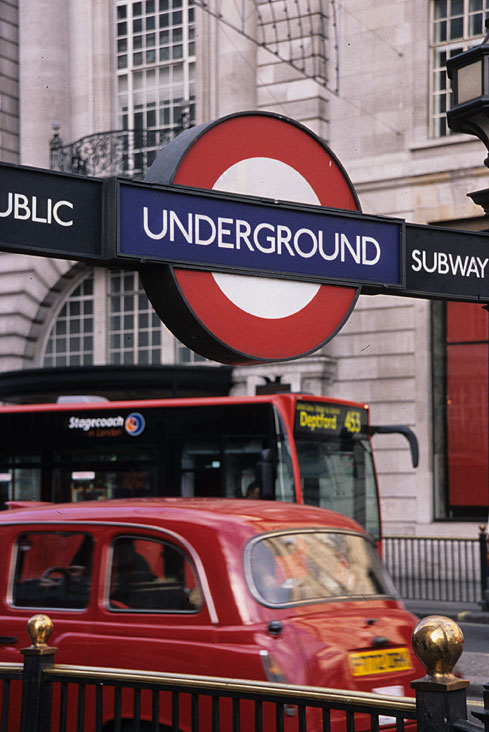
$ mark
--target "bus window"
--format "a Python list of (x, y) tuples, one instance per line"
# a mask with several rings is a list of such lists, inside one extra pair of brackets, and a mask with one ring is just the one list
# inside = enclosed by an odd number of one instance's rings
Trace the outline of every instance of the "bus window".
[(156, 473), (157, 450), (155, 445), (149, 445), (145, 443), (130, 444), (112, 443), (105, 438), (98, 442), (92, 438), (86, 446), (72, 445), (68, 448), (63, 445), (58, 445), (53, 449), (51, 495), (46, 500), (78, 502), (114, 498), (141, 497), (155, 495), (157, 486)]
[(188, 496), (208, 497), (221, 495), (221, 452), (217, 441), (196, 439), (187, 441), (182, 445), (181, 466), (181, 495)]
[(320, 436), (313, 438), (297, 439), (296, 445), (300, 469), (304, 503), (320, 506), (349, 516), (365, 527), (376, 541), (380, 536), (380, 524), (375, 474), (370, 447), (368, 441), (353, 438), (340, 440)]
[(59, 502), (69, 501), (74, 502), (101, 500), (113, 498), (121, 498), (142, 497), (155, 495), (156, 483), (155, 477), (149, 469), (136, 469), (130, 468), (105, 470), (98, 467), (94, 470), (63, 468), (55, 469), (53, 474), (54, 490), (54, 501)]
[(248, 489), (251, 484), (256, 482), (263, 498), (264, 487), (264, 478), (261, 468), (265, 452), (273, 455), (270, 468), (270, 497), (286, 501), (295, 501), (295, 496), (292, 469), (289, 453), (283, 447), (283, 442), (278, 435), (274, 440), (270, 438), (258, 440), (251, 438), (239, 438), (229, 439), (224, 442), (225, 482), (226, 489), (224, 495), (228, 497), (246, 498)]
[(255, 481), (262, 487), (260, 467), (264, 452), (272, 452), (275, 456), (273, 460), (272, 495), (279, 500), (294, 501), (295, 495), (291, 462), (289, 453), (280, 439), (276, 440), (267, 435), (259, 439), (251, 437), (227, 437), (204, 440), (200, 439), (186, 440), (182, 446), (181, 469), (181, 496), (219, 496), (231, 498), (246, 498), (248, 486)]
[(41, 500), (41, 467), (26, 467), (22, 468), (0, 469), (0, 505), (9, 501), (37, 501)]

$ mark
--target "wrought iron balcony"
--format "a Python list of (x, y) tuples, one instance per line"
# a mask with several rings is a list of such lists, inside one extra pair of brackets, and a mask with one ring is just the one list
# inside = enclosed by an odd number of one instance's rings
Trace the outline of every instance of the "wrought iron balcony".
[(60, 135), (60, 128), (58, 124), (53, 124), (53, 136), (50, 142), (50, 169), (59, 171), (97, 177), (105, 177), (120, 175), (142, 180), (147, 170), (162, 147), (172, 140), (186, 126), (182, 124), (177, 127), (158, 130), (113, 130), (85, 136), (70, 144), (64, 145)]

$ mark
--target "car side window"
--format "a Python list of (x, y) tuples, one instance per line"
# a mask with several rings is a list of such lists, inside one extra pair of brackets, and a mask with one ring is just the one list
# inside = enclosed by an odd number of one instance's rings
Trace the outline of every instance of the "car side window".
[(17, 543), (17, 555), (12, 594), (12, 601), (15, 606), (44, 609), (85, 609), (89, 602), (92, 574), (93, 550), (94, 543), (92, 535), (82, 532), (48, 531), (23, 533), (19, 537)]
[(145, 612), (197, 612), (202, 606), (202, 597), (193, 566), (182, 550), (169, 542), (124, 535), (117, 537), (113, 542), (110, 574), (109, 609), (116, 611), (127, 610)]

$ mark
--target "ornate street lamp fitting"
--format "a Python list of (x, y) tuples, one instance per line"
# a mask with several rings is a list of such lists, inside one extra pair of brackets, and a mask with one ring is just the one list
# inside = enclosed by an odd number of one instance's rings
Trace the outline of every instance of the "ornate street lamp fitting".
[[(447, 112), (447, 118), (448, 126), (454, 131), (475, 135), (483, 142), (489, 152), (489, 46), (487, 42), (489, 38), (489, 19), (485, 19), (486, 35), (480, 45), (469, 49), (447, 60), (447, 72), (452, 84), (453, 100), (453, 106)], [(489, 167), (489, 154), (484, 161), (485, 165)]]
[[(446, 64), (448, 77), (451, 81), (453, 105), (447, 112), (447, 122), (452, 131), (475, 135), (482, 141), (489, 153), (489, 18), (485, 20), (486, 34), (481, 44), (467, 50), (448, 59)], [(489, 218), (489, 188), (466, 194), (477, 204), (484, 208), (485, 217)], [(484, 164), (489, 168), (489, 155), (484, 159)]]

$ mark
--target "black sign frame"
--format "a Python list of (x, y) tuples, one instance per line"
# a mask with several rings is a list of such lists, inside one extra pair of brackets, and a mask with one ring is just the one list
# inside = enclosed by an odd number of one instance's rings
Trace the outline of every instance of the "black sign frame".
[[(120, 185), (178, 190), (190, 196), (195, 195), (216, 199), (247, 202), (253, 205), (305, 211), (316, 210), (320, 207), (176, 186), (164, 186), (121, 178), (102, 179), (0, 162), (0, 251), (81, 261), (97, 266), (116, 267), (123, 269), (160, 268), (163, 273), (167, 265), (164, 261), (154, 261), (144, 257), (121, 255), (118, 250), (118, 189)], [(405, 234), (401, 258), (401, 285), (381, 285), (348, 279), (344, 281), (336, 279), (326, 280), (332, 284), (359, 287), (364, 295), (393, 294), (399, 296), (489, 304), (489, 231), (467, 231), (428, 225), (405, 223), (398, 219), (389, 219), (402, 223)], [(355, 212), (322, 208), (325, 214), (336, 214), (360, 221), (389, 221), (388, 217), (377, 217)], [(256, 276), (294, 278), (280, 273), (241, 270), (239, 272)], [(14, 194), (25, 197), (16, 199), (19, 217), (5, 215), (11, 205), (14, 213)], [(424, 252), (425, 269), (413, 270), (412, 262), (424, 261), (421, 253), (416, 259), (415, 251)], [(442, 254), (442, 265), (433, 271), (435, 253)], [(238, 270), (228, 267), (207, 267), (214, 270), (228, 272)], [(306, 281), (319, 281), (313, 277), (294, 277)], [(188, 263), (182, 262), (178, 266), (189, 268)]]
[[(106, 261), (105, 190), (106, 182), (101, 179), (5, 163), (0, 163), (0, 250), (33, 255), (72, 259), (96, 263)], [(5, 216), (11, 206), (13, 214)], [(16, 211), (22, 218), (15, 218)]]
[[(171, 264), (180, 268), (209, 271), (214, 271), (319, 283), (325, 283), (352, 287), (369, 286), (392, 290), (392, 295), (405, 288), (405, 268), (406, 248), (405, 235), (406, 225), (403, 219), (365, 214), (360, 212), (286, 201), (275, 200), (220, 191), (216, 192), (207, 189), (170, 184), (153, 184), (116, 177), (107, 181), (107, 189), (106, 196), (111, 214), (111, 223), (109, 228), (112, 233), (109, 249), (112, 253), (112, 258), (118, 262), (131, 261), (138, 264), (151, 265)], [(179, 194), (185, 198), (193, 197), (199, 201), (220, 202), (235, 204), (238, 209), (240, 205), (248, 204), (265, 212), (290, 211), (329, 218), (350, 223), (358, 221), (360, 225), (390, 225), (397, 230), (399, 243), (399, 283), (380, 284), (376, 281), (365, 278), (359, 279), (348, 277), (323, 277), (312, 274), (304, 275), (291, 272), (287, 273), (271, 269), (261, 270), (244, 266), (197, 263), (176, 256), (166, 258), (156, 255), (150, 256), (138, 253), (126, 253), (121, 250), (120, 239), (120, 219), (121, 215), (120, 192), (124, 188), (166, 192)]]

